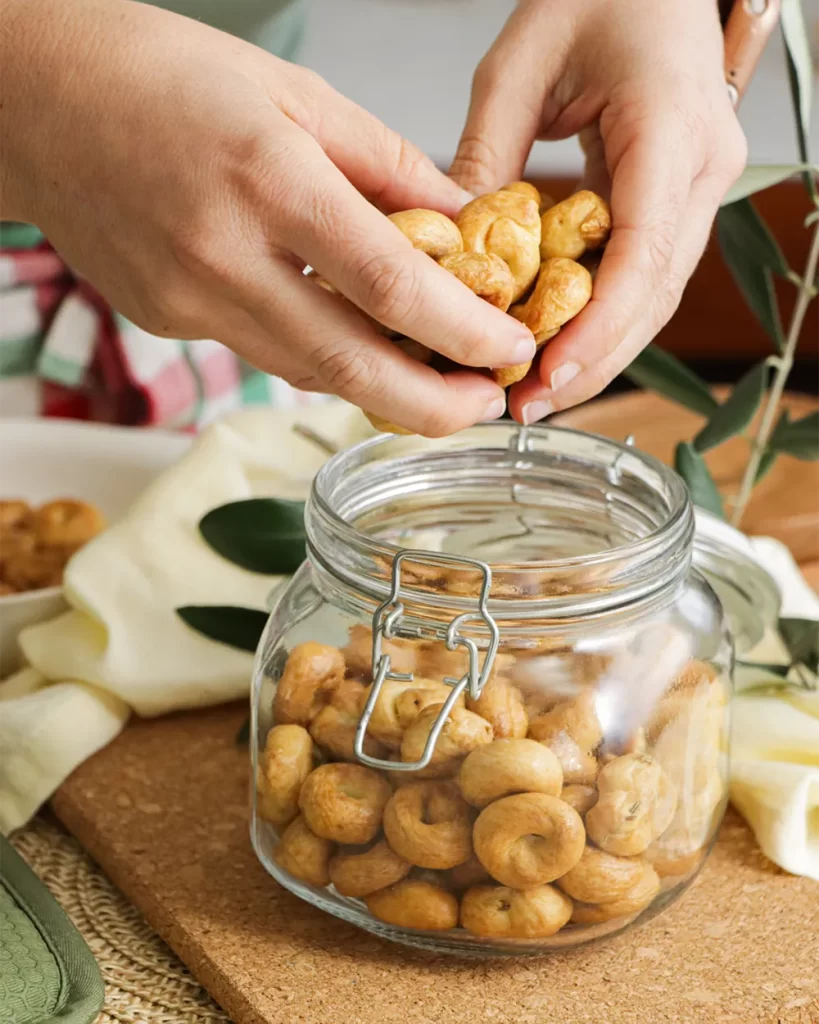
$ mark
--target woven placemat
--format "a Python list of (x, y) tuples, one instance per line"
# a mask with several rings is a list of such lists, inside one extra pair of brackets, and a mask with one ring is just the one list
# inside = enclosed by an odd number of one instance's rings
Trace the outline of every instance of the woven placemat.
[(222, 1024), (229, 1021), (173, 953), (93, 862), (74, 838), (49, 816), (42, 815), (12, 837), (13, 845), (48, 887), (88, 943), (100, 967), (105, 985), (105, 1004), (97, 1024)]

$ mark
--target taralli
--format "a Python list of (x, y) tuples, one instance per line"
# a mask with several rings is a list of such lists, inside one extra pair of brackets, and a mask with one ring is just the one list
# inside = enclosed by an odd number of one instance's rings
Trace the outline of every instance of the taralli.
[(701, 847), (685, 852), (678, 852), (674, 846), (668, 846), (655, 842), (645, 852), (643, 856), (652, 866), (660, 878), (676, 878), (688, 875), (693, 870), (703, 861), (706, 851)]
[(546, 938), (555, 934), (569, 921), (572, 913), (572, 901), (550, 885), (541, 885), (522, 891), (503, 886), (479, 886), (469, 889), (462, 898), (460, 919), (463, 927), (472, 933), (480, 936), (514, 938)]
[(509, 313), (523, 323), (531, 330), (539, 345), (555, 335), (562, 326), (577, 315), (588, 303), (592, 295), (592, 279), (587, 269), (573, 260), (562, 258), (551, 258), (542, 263), (533, 292), (526, 301), (510, 308)]
[(656, 760), (646, 754), (628, 754), (613, 760), (601, 770), (597, 780), (599, 795), (597, 803), (586, 815), (586, 826), (590, 839), (604, 851), (619, 856), (633, 856), (643, 853), (670, 825), (675, 813), (677, 797), (674, 785)]
[(488, 681), (477, 699), (466, 697), (466, 707), (488, 721), (492, 726), (495, 738), (521, 738), (527, 736), (528, 726), (528, 717), (521, 692), (513, 683), (501, 677), (495, 677)]
[(73, 551), (85, 544), (104, 530), (106, 524), (103, 516), (95, 506), (81, 501), (70, 499), (63, 499), (45, 503), (33, 513), (32, 525), (39, 543), (46, 547), (65, 548)]
[(332, 763), (320, 766), (309, 775), (302, 787), (299, 800), (299, 806), (306, 823), (315, 834), (332, 841), (347, 845), (364, 845), (374, 839), (381, 826), (385, 807), (392, 793), (389, 782), (376, 772), (359, 764)]
[[(490, 743), (493, 737), (492, 726), (480, 716), (456, 705), (451, 710), (437, 739), (429, 766), (416, 772), (419, 778), (445, 777), (454, 773), (465, 756), (479, 746)], [(418, 762), (421, 758), (431, 731), (444, 705), (433, 704), (423, 709), (406, 731), (401, 744), (401, 759), (406, 763)]]
[(416, 677), (411, 681), (387, 679), (383, 683), (373, 710), (367, 732), (391, 750), (400, 750), (402, 740), (405, 731), (423, 709), (431, 704), (445, 701), (450, 691), (447, 685)]
[(483, 808), (495, 800), (513, 793), (543, 793), (553, 796), (559, 795), (562, 788), (562, 770), (558, 759), (546, 746), (530, 739), (510, 739), (497, 740), (470, 753), (461, 765), (459, 783), (463, 797), (472, 806)]
[(356, 898), (361, 898), (394, 884), (404, 878), (410, 870), (411, 865), (392, 850), (386, 841), (381, 840), (368, 849), (360, 850), (355, 848), (339, 850), (329, 862), (329, 875), (330, 881), (341, 895)]
[(427, 931), (440, 931), (455, 928), (458, 923), (458, 900), (452, 893), (428, 882), (416, 879), (405, 879), (397, 884), (374, 893), (364, 899), (372, 916), (386, 923), (405, 928)]
[(533, 200), (537, 204), (541, 214), (554, 205), (554, 200), (549, 196), (540, 192), (536, 186), (524, 181), (516, 181), (503, 186), (499, 191), (517, 193), (525, 196)]
[(261, 817), (278, 827), (282, 827), (297, 817), (299, 795), (303, 784), (313, 767), (314, 750), (311, 737), (302, 726), (285, 724), (276, 726), (269, 731), (260, 763), (257, 790), (257, 809)]
[(458, 252), (440, 259), (440, 265), (455, 276), (478, 296), (504, 312), (508, 309), (515, 293), (515, 281), (507, 264), (498, 256), (492, 253)]
[(411, 864), (421, 867), (442, 870), (454, 867), (466, 861), (472, 853), (471, 823), (468, 807), (460, 797), (455, 786), (447, 783), (429, 781), (411, 783), (400, 788), (392, 795), (384, 812), (384, 832), (392, 849)]
[[(0, 532), (0, 564), (4, 565), (13, 560), (33, 554), (37, 546), (36, 538), (33, 533), (22, 530), (11, 529)], [(55, 557), (62, 560), (58, 553), (54, 553)]]
[(480, 196), (465, 205), (454, 218), (460, 230), (466, 251), (477, 253), (492, 253), (500, 257), (511, 270), (515, 283), (512, 302), (525, 294), (537, 275), (540, 264), (539, 248), (541, 227), (539, 205), (534, 199), (516, 192), (500, 191)]
[(596, 787), (586, 785), (570, 784), (563, 787), (560, 794), (560, 798), (571, 806), (583, 817), (594, 805), (597, 801), (598, 797), (598, 793)]
[(476, 855), (495, 880), (511, 888), (525, 889), (551, 882), (567, 873), (580, 860), (585, 846), (585, 831), (582, 820), (575, 810), (557, 797), (539, 793), (526, 793), (501, 798), (482, 810), (473, 827), (473, 842)]
[(32, 508), (27, 502), (17, 499), (0, 499), (0, 531), (17, 530), (29, 526), (32, 518)]
[(461, 891), (474, 886), (492, 882), (491, 877), (484, 867), (473, 853), (467, 861), (458, 865), (446, 872), (446, 877), (449, 887), (457, 891)]
[(47, 549), (18, 553), (3, 560), (3, 580), (16, 591), (23, 592), (54, 586), (59, 586), (62, 582), (66, 560), (64, 554), (55, 549)]
[(540, 258), (544, 261), (557, 256), (577, 260), (588, 251), (600, 248), (607, 241), (611, 231), (611, 213), (608, 205), (599, 195), (587, 190), (582, 190), (553, 205), (542, 214), (541, 223)]
[(620, 918), (630, 917), (640, 912), (651, 903), (660, 891), (660, 880), (653, 868), (646, 865), (639, 881), (621, 897), (613, 901), (595, 904), (575, 902), (571, 918), (575, 924), (597, 924)]
[(613, 856), (591, 846), (586, 846), (580, 859), (574, 867), (557, 881), (558, 887), (574, 899), (589, 903), (603, 903), (621, 899), (642, 880), (645, 874), (654, 871), (647, 862), (638, 858), (626, 858)]
[(345, 670), (344, 656), (338, 648), (314, 642), (307, 642), (292, 648), (277, 688), (274, 703), (274, 717), (277, 723), (308, 725), (328, 700), (332, 691), (343, 681)]
[(284, 831), (273, 852), (273, 859), (281, 867), (299, 880), (318, 887), (326, 886), (330, 883), (329, 864), (333, 849), (333, 843), (313, 833), (302, 817), (297, 817)]
[(438, 262), (450, 254), (462, 252), (464, 246), (460, 231), (454, 222), (444, 215), (433, 210), (423, 209), (413, 209), (390, 214), (389, 219), (410, 241), (414, 248), (424, 252)]
[[(342, 650), (343, 658), (346, 663), (348, 673), (357, 679), (372, 680), (372, 629), (362, 625), (355, 625), (350, 630), (348, 643)], [(382, 653), (390, 655), (390, 670), (397, 673), (408, 674), (415, 672), (420, 646), (417, 642), (401, 639), (392, 639), (382, 641)]]
[[(353, 680), (343, 680), (332, 694), (329, 703), (324, 706), (312, 720), (309, 727), (310, 734), (316, 743), (334, 757), (350, 761), (355, 760), (354, 742), (357, 728), (366, 697), (366, 688), (364, 684)], [(382, 758), (386, 753), (386, 748), (368, 733), (364, 737), (363, 752), (372, 757)]]
[(558, 703), (552, 709), (530, 719), (529, 726), (529, 736), (543, 743), (551, 749), (561, 763), (565, 784), (588, 785), (594, 781), (599, 770), (599, 764), (592, 751), (602, 741), (602, 730), (595, 711), (593, 691), (586, 691), (575, 699)]

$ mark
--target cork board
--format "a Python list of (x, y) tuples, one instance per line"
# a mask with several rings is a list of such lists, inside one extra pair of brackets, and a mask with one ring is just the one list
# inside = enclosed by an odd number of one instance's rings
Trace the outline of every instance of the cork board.
[(53, 809), (237, 1024), (506, 1024), (664, 1024), (818, 1024), (819, 1013), (819, 885), (784, 874), (762, 856), (742, 820), (730, 812), (712, 856), (691, 890), (662, 916), (604, 943), (534, 959), (470, 961), (426, 954), (384, 942), (313, 909), (279, 887), (257, 862), (249, 844), (247, 818), (247, 752), (236, 748), (234, 739), (245, 709), (223, 708), (132, 724), (115, 742), (78, 769), (55, 796)]

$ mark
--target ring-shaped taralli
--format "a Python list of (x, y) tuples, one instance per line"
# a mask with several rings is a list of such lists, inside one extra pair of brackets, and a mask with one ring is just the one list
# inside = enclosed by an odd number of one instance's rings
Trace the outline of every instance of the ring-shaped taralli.
[(304, 782), (299, 799), (299, 806), (306, 823), (313, 832), (323, 838), (346, 845), (364, 845), (374, 839), (380, 828), (385, 808), (392, 792), (388, 781), (375, 771), (358, 764), (330, 763), (315, 769)]
[(301, 815), (288, 825), (273, 851), (273, 860), (281, 867), (299, 880), (318, 887), (326, 887), (329, 883), (329, 862), (333, 849), (333, 843), (318, 836), (310, 830)]
[(636, 885), (642, 880), (647, 871), (652, 870), (644, 859), (618, 857), (608, 854), (594, 847), (587, 845), (578, 863), (557, 881), (558, 887), (575, 900), (590, 903), (604, 903), (622, 898)]
[(406, 879), (390, 887), (376, 892), (365, 898), (366, 905), (373, 916), (382, 921), (403, 928), (426, 931), (441, 931), (456, 928), (458, 921), (458, 900), (453, 894), (429, 882), (417, 879)]
[(587, 251), (597, 249), (606, 243), (611, 231), (611, 212), (605, 200), (594, 192), (587, 190), (581, 190), (542, 212), (541, 224), (540, 256), (544, 261), (557, 256), (577, 260)]
[(501, 677), (494, 677), (486, 683), (478, 698), (467, 697), (466, 702), (467, 709), (476, 713), (487, 720), (493, 727), (494, 738), (498, 739), (526, 737), (528, 729), (528, 717), (521, 692), (513, 683)]
[(512, 302), (523, 296), (537, 276), (540, 263), (539, 249), (541, 225), (538, 203), (528, 196), (510, 191), (499, 191), (480, 196), (465, 205), (454, 218), (460, 230), (466, 252), (493, 253), (504, 261), (512, 273), (515, 283)]
[(481, 936), (525, 939), (546, 938), (556, 934), (569, 920), (572, 913), (572, 901), (561, 892), (549, 885), (542, 885), (522, 891), (503, 886), (477, 886), (468, 890), (463, 896), (461, 906), (461, 923), (464, 928), (474, 934)]
[(330, 881), (341, 895), (353, 898), (362, 898), (396, 883), (405, 877), (411, 869), (411, 865), (392, 850), (386, 841), (381, 840), (368, 849), (342, 848), (333, 856), (329, 863), (329, 873)]
[(508, 312), (531, 330), (536, 342), (540, 345), (555, 335), (561, 327), (580, 313), (592, 297), (592, 279), (588, 270), (574, 260), (562, 258), (550, 258), (541, 264), (534, 290), (525, 302), (511, 306)]
[(106, 523), (100, 511), (94, 506), (82, 501), (71, 499), (60, 499), (44, 504), (33, 512), (33, 528), (40, 544), (46, 547), (58, 547), (75, 549), (85, 544), (105, 529)]
[(456, 224), (442, 213), (428, 209), (419, 208), (397, 212), (389, 215), (389, 219), (408, 239), (416, 249), (424, 252), (436, 261), (453, 253), (461, 252), (464, 248), (462, 236)]
[(298, 800), (302, 785), (312, 770), (314, 750), (312, 738), (302, 726), (285, 724), (273, 727), (267, 736), (260, 762), (257, 789), (257, 808), (260, 816), (279, 828), (286, 825), (298, 815)]
[(344, 678), (345, 668), (344, 656), (338, 648), (311, 641), (295, 646), (288, 658), (274, 698), (274, 719), (279, 724), (297, 724), (308, 726)]
[(473, 838), (475, 853), (494, 879), (510, 888), (525, 889), (551, 882), (565, 874), (579, 861), (585, 846), (585, 831), (582, 820), (575, 810), (557, 797), (539, 793), (526, 793), (501, 798), (482, 810), (474, 825)]
[(483, 808), (495, 800), (514, 793), (536, 792), (556, 796), (561, 793), (563, 773), (557, 757), (545, 746), (531, 739), (519, 738), (508, 738), (496, 740), (471, 752), (462, 763), (459, 775), (459, 785), (464, 799), (473, 806)]
[[(343, 680), (338, 689), (333, 694), (329, 703), (324, 706), (312, 720), (309, 726), (309, 733), (317, 745), (325, 750), (333, 757), (348, 761), (355, 761), (356, 757), (354, 748), (356, 733), (365, 699), (366, 687), (362, 683), (351, 680)], [(380, 758), (385, 755), (387, 749), (371, 735), (365, 734), (363, 747), (366, 754), (372, 757)]]
[(515, 281), (507, 264), (499, 257), (491, 253), (458, 252), (444, 257), (440, 260), (440, 265), (456, 277), (480, 298), (505, 312), (511, 303), (515, 292)]
[(575, 902), (572, 914), (572, 922), (579, 924), (597, 924), (620, 918), (630, 917), (640, 912), (650, 904), (660, 891), (660, 880), (655, 870), (646, 864), (643, 874), (636, 884), (617, 900), (594, 904)]
[[(341, 650), (349, 674), (357, 679), (372, 680), (372, 648), (373, 640), (371, 628), (358, 623), (350, 628), (348, 644)], [(405, 674), (415, 673), (421, 644), (415, 641), (397, 638), (382, 641), (382, 653), (390, 655), (390, 671)]]
[(367, 732), (391, 750), (400, 750), (402, 739), (405, 731), (423, 709), (431, 704), (444, 702), (451, 691), (447, 685), (415, 676), (411, 681), (387, 679), (383, 682), (371, 716)]
[(551, 196), (540, 192), (538, 188), (530, 183), (523, 181), (516, 181), (503, 186), (499, 191), (517, 193), (531, 199), (538, 205), (539, 211), (542, 214), (551, 207), (555, 205), (555, 203)]
[(655, 758), (642, 754), (628, 754), (614, 759), (601, 770), (597, 779), (599, 796), (595, 806), (586, 814), (586, 827), (591, 840), (604, 851), (619, 856), (632, 856), (642, 854), (653, 841), (667, 829), (674, 818), (677, 802), (676, 788)]
[(64, 569), (66, 564), (66, 552), (57, 548), (42, 550), (22, 551), (3, 560), (3, 574), (4, 582), (13, 587), (15, 591), (23, 592), (62, 585)]
[(32, 510), (28, 503), (19, 499), (0, 499), (0, 531), (23, 529), (31, 524)]
[[(427, 767), (416, 772), (417, 778), (432, 778), (449, 776), (456, 771), (460, 762), (469, 752), (482, 745), (490, 743), (493, 737), (492, 727), (484, 718), (456, 704), (450, 711), (436, 742), (431, 759)], [(406, 763), (417, 762), (422, 756), (430, 733), (444, 705), (432, 703), (421, 711), (405, 732), (401, 746), (401, 759)]]
[(465, 862), (472, 852), (470, 811), (452, 784), (432, 781), (411, 783), (401, 787), (393, 794), (385, 808), (383, 826), (386, 837), (392, 849), (411, 864), (430, 869), (444, 870)]
[(597, 788), (589, 785), (575, 784), (564, 785), (559, 797), (571, 806), (583, 817), (594, 805), (598, 798)]

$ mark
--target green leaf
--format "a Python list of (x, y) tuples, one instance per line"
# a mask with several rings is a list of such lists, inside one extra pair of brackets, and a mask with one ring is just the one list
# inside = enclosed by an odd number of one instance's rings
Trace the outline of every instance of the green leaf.
[(702, 415), (709, 416), (718, 408), (718, 404), (712, 395), (706, 383), (671, 354), (653, 344), (644, 349), (624, 372), (625, 376), (640, 386), (664, 396)]
[(708, 422), (694, 438), (694, 447), (701, 453), (709, 450), (744, 431), (752, 421), (758, 409), (766, 390), (769, 373), (768, 365), (764, 362), (755, 366), (742, 377), (726, 400), (710, 417)]
[(800, 0), (782, 0), (780, 22), (786, 48), (791, 89), (797, 113), (797, 130), (801, 160), (808, 162), (808, 140), (810, 131), (811, 103), (814, 86), (814, 74), (809, 40), (802, 7)]
[(775, 429), (769, 443), (771, 448), (778, 452), (789, 454), (799, 459), (810, 461), (819, 460), (819, 411), (815, 411), (799, 420), (792, 422), (786, 417), (781, 418)]
[(772, 271), (786, 277), (788, 268), (780, 249), (750, 201), (745, 198), (722, 208), (717, 215), (717, 235), (724, 259), (736, 283), (748, 304), (758, 318), (780, 352), (784, 349), (784, 338), (778, 306), (771, 276)]
[(744, 661), (737, 661), (737, 665), (744, 668), (748, 668), (766, 671), (774, 675), (786, 679), (792, 667), (789, 665), (769, 664)]
[(253, 572), (274, 575), (289, 575), (296, 571), (305, 557), (304, 502), (269, 498), (257, 498), (231, 503), (215, 509), (205, 515), (198, 526), (203, 537), (212, 548), (230, 561)]
[(779, 632), (794, 662), (803, 664), (814, 673), (819, 672), (819, 621), (810, 619), (792, 618), (779, 618)]
[(763, 453), (759, 462), (753, 484), (757, 484), (763, 480), (775, 463), (778, 453), (768, 447)]
[(183, 621), (193, 629), (211, 639), (238, 649), (254, 653), (258, 646), (268, 617), (266, 613), (256, 609), (232, 606), (183, 606), (175, 610)]
[(722, 518), (724, 514), (722, 499), (704, 460), (689, 442), (678, 443), (675, 453), (675, 469), (688, 486), (692, 502), (696, 505)]
[(764, 190), (807, 170), (817, 171), (806, 163), (789, 165), (764, 165), (748, 166), (726, 195), (721, 205), (725, 206)]

